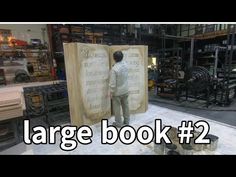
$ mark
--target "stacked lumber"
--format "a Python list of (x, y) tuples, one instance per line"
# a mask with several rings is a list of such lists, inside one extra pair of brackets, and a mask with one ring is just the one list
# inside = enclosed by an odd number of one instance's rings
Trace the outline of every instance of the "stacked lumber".
[(18, 117), (24, 116), (23, 115), (23, 111), (25, 107), (25, 104), (22, 92), (21, 90), (16, 90), (2, 91), (1, 89), (0, 94), (0, 121), (11, 119)]
[(23, 116), (23, 112), (25, 109), (25, 101), (23, 91), (23, 87), (30, 87), (46, 85), (59, 83), (61, 81), (51, 81), (47, 82), (40, 82), (30, 83), (18, 84), (14, 84), (0, 88), (0, 121), (11, 119)]

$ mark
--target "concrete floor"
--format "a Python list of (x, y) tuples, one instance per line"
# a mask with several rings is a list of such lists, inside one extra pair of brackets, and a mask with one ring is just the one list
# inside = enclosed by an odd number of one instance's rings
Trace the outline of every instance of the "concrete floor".
[(234, 99), (230, 105), (225, 107), (219, 106), (213, 104), (206, 108), (205, 103), (204, 101), (194, 102), (185, 101), (183, 102), (178, 102), (172, 99), (157, 97), (155, 93), (155, 90), (151, 90), (150, 92), (149, 90), (149, 103), (166, 108), (173, 110), (179, 111), (192, 114), (198, 116), (217, 121), (228, 124), (234, 126), (236, 126), (236, 98), (234, 98)]
[[(195, 122), (199, 120), (203, 120), (207, 121), (210, 125), (210, 129), (209, 133), (213, 134), (219, 137), (218, 147), (217, 147), (216, 151), (205, 151), (195, 152), (194, 154), (204, 155), (205, 154), (236, 154), (236, 127), (232, 126), (209, 119), (202, 117), (197, 116), (189, 113), (188, 114), (186, 110), (176, 111), (172, 108), (170, 109), (155, 105), (149, 104), (148, 111), (144, 113), (140, 114), (131, 115), (131, 120), (130, 125), (136, 129), (143, 125), (147, 125), (154, 128), (154, 119), (162, 119), (163, 124), (173, 126), (175, 127), (180, 126), (182, 120), (192, 121)], [(27, 145), (21, 143), (1, 152), (0, 154), (66, 154), (70, 155), (79, 154), (142, 154), (148, 155), (152, 154), (156, 154), (154, 150), (154, 142), (147, 145), (143, 145), (136, 140), (130, 145), (124, 145), (118, 140), (115, 144), (111, 145), (105, 145), (101, 144), (101, 124), (99, 123), (92, 126), (91, 127), (93, 131), (92, 144), (86, 145), (78, 144), (77, 148), (71, 151), (64, 151), (60, 149), (61, 135), (57, 133), (56, 140), (56, 144), (36, 145), (35, 144)], [(114, 117), (109, 119), (109, 125), (114, 121)], [(215, 117), (213, 113), (210, 117)], [(206, 112), (204, 115), (208, 115)]]
[[(231, 111), (236, 109), (236, 100), (232, 103), (230, 107), (225, 109), (224, 111), (209, 110), (176, 105), (177, 104), (171, 104), (170, 105), (171, 101), (163, 102), (155, 98), (150, 103), (148, 111), (146, 113), (134, 115), (131, 116), (131, 125), (136, 129), (143, 125), (148, 125), (151, 127), (153, 127), (154, 118), (158, 118), (162, 119), (164, 124), (175, 126), (179, 126), (182, 120), (191, 120), (195, 121), (200, 120), (206, 120), (211, 126), (211, 131), (216, 135), (220, 137), (219, 143), (219, 147), (216, 152), (201, 152), (198, 154), (236, 154), (236, 140), (231, 137), (236, 137), (236, 111)], [(154, 147), (153, 143), (146, 145), (142, 145), (136, 141), (131, 145), (124, 145), (118, 141), (115, 145), (102, 145), (100, 142), (101, 135), (100, 130), (100, 123), (92, 126), (93, 131), (94, 135), (93, 143), (89, 145), (79, 145), (75, 150), (67, 152), (60, 149), (59, 145), (61, 136), (57, 133), (57, 143), (54, 145), (25, 145), (23, 142), (1, 152), (0, 154), (155, 154), (153, 147)], [(37, 125), (42, 125), (48, 127), (42, 118), (36, 118), (31, 120), (31, 128)], [(61, 119), (54, 118), (53, 122), (58, 125), (64, 124), (69, 124), (69, 118), (61, 120)], [(111, 124), (114, 120), (113, 116), (109, 121)], [(190, 102), (185, 104), (191, 104)]]
[[(183, 112), (192, 114), (198, 116), (213, 120), (228, 124), (234, 126), (236, 126), (236, 111), (219, 111), (207, 110), (190, 108), (173, 105), (165, 103), (157, 102), (152, 102), (152, 104), (162, 107), (171, 109), (172, 110), (180, 111)], [(236, 110), (236, 108), (235, 103), (230, 107), (235, 107)]]

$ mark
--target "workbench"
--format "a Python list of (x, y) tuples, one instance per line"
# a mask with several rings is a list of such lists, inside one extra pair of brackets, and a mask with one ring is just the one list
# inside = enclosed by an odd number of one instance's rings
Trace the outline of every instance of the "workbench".
[(23, 119), (24, 115), (24, 112), (26, 109), (25, 101), (23, 91), (25, 86), (26, 87), (30, 87), (42, 85), (47, 85), (60, 82), (61, 81), (52, 81), (48, 82), (37, 82), (33, 83), (15, 84), (10, 85), (2, 87), (0, 87), (0, 150), (15, 144), (19, 143), (19, 135), (18, 128), (19, 122)]

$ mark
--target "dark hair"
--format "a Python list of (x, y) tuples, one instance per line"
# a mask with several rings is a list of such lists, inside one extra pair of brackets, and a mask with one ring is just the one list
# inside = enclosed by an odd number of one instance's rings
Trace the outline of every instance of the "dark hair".
[(113, 55), (114, 60), (117, 62), (118, 62), (122, 61), (123, 57), (123, 53), (120, 51), (116, 51)]

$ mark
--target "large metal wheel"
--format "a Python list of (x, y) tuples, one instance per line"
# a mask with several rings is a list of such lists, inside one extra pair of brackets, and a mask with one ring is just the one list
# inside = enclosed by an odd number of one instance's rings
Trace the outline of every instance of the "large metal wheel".
[(190, 69), (185, 76), (186, 76), (185, 79), (188, 85), (189, 90), (196, 91), (198, 92), (201, 91), (205, 90), (211, 81), (211, 76), (209, 72), (206, 68), (200, 66), (196, 66), (191, 68)]

